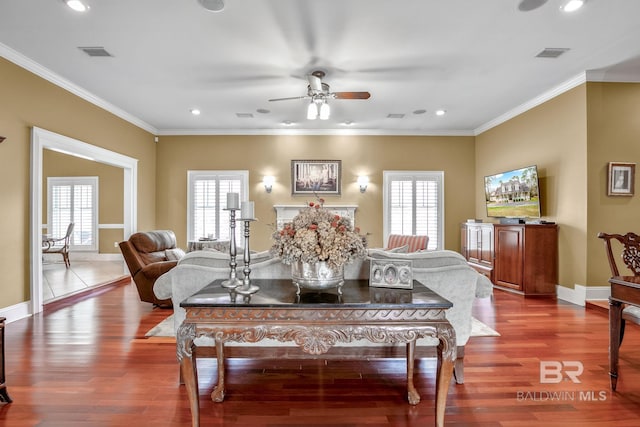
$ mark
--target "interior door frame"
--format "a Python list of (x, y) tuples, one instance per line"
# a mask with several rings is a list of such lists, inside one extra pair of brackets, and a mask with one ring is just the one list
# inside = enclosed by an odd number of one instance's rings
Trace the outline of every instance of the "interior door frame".
[(30, 227), (30, 310), (32, 315), (43, 311), (43, 278), (41, 245), (42, 237), (43, 193), (43, 149), (50, 149), (113, 166), (122, 168), (124, 172), (123, 199), (123, 218), (124, 236), (129, 236), (137, 230), (137, 168), (138, 160), (124, 155), (37, 127), (33, 127), (31, 134), (31, 175), (30, 188), (31, 192)]

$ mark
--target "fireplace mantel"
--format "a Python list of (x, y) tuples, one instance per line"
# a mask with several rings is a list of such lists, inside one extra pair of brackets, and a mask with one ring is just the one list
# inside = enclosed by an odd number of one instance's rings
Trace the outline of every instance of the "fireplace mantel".
[[(273, 205), (276, 212), (276, 223), (277, 229), (281, 229), (286, 222), (291, 222), (294, 217), (298, 214), (301, 209), (307, 207), (307, 205), (302, 204), (298, 205)], [(350, 218), (352, 225), (355, 225), (355, 212), (358, 206), (356, 205), (324, 205), (325, 208), (343, 217)]]

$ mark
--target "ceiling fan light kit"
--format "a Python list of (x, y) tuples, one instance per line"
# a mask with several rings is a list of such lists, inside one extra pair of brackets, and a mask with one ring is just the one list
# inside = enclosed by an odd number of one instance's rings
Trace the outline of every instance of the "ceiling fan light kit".
[(309, 83), (307, 87), (307, 95), (303, 96), (269, 99), (270, 102), (275, 101), (302, 99), (309, 99), (311, 100), (307, 108), (307, 120), (314, 120), (318, 118), (321, 120), (327, 120), (330, 115), (330, 107), (328, 103), (328, 99), (361, 99), (365, 100), (370, 98), (370, 92), (330, 92), (330, 88), (328, 84), (323, 82), (322, 79), (326, 72), (317, 70), (306, 76)]

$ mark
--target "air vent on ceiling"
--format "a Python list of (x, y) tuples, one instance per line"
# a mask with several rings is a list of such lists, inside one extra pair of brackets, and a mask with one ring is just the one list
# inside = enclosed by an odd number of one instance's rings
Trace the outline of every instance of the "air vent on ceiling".
[(252, 118), (254, 117), (252, 113), (236, 113), (236, 116), (239, 118)]
[(543, 58), (556, 58), (568, 51), (571, 50), (568, 48), (545, 48), (545, 49), (540, 52), (540, 53), (536, 55), (536, 57)]
[(391, 118), (400, 119), (404, 117), (404, 114), (398, 113), (391, 113), (387, 115), (387, 118)]
[(79, 47), (79, 49), (86, 53), (88, 56), (93, 57), (110, 57), (114, 56), (112, 55), (102, 47)]

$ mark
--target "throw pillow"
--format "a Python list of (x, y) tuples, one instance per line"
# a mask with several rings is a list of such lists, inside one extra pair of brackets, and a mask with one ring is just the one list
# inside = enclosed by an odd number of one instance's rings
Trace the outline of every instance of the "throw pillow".
[(165, 252), (166, 259), (171, 261), (176, 260), (180, 260), (183, 256), (184, 258), (185, 252), (180, 248), (173, 248), (169, 249), (166, 249)]

